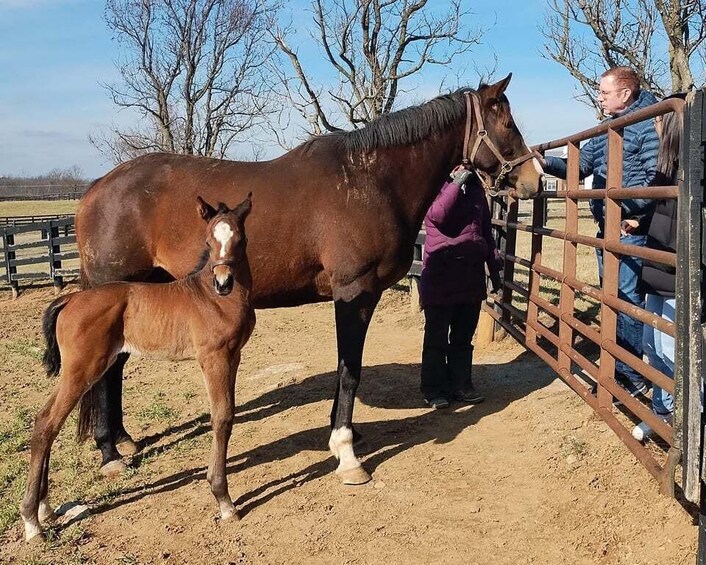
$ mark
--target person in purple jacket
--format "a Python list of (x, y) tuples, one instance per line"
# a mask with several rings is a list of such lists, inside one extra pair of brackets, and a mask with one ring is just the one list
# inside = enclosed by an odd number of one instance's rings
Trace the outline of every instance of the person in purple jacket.
[(471, 340), (477, 326), (482, 303), (486, 296), (486, 281), (485, 264), (489, 267), (494, 293), (499, 287), (499, 271), (502, 265), (492, 237), (489, 211), (485, 193), (481, 185), (468, 169), (460, 165), (451, 174), (452, 182), (446, 182), (429, 209), (424, 220), (426, 231), (420, 287), (420, 299), (425, 318), (425, 323), (421, 371), (421, 390), (426, 404), (436, 409), (448, 407), (450, 399), (466, 403), (480, 403), (485, 399), (472, 385), (472, 364), (473, 348)]

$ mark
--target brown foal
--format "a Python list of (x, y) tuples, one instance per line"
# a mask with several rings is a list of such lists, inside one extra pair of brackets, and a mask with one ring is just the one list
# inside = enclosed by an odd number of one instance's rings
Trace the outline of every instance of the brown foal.
[(63, 364), (60, 382), (37, 416), (31, 441), (31, 456), (26, 490), (20, 509), (27, 540), (43, 535), (40, 524), (55, 517), (47, 501), (49, 460), (51, 446), (65, 420), (85, 392), (94, 385), (121, 352), (156, 354), (173, 359), (197, 358), (203, 373), (211, 408), (211, 419), (214, 436), (207, 477), (223, 519), (238, 517), (228, 491), (226, 472), (227, 447), (234, 419), (234, 390), (241, 349), (250, 337), (255, 323), (255, 316), (250, 297), (252, 282), (247, 256), (244, 222), (253, 205), (249, 196), (232, 210), (222, 203), (215, 209), (198, 197), (198, 212), (208, 224), (207, 232), (208, 260), (204, 267), (183, 279), (167, 284), (113, 283), (58, 298), (47, 309), (44, 315), (44, 331), (47, 344), (43, 362), (49, 375), (56, 375)]

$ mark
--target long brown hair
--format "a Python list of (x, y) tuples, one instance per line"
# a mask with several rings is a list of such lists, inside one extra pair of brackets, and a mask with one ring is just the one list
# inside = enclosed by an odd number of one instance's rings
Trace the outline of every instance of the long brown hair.
[[(653, 185), (671, 185), (677, 183), (677, 175), (679, 167), (680, 148), (682, 124), (682, 116), (673, 111), (662, 116), (662, 130), (660, 136), (660, 141), (658, 157), (656, 166), (657, 171)], [(677, 93), (666, 98), (677, 98), (684, 99), (686, 95), (685, 93)]]

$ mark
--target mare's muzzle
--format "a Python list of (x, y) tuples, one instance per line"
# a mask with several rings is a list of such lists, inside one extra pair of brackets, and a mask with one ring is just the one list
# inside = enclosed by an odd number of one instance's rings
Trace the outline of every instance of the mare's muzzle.
[(226, 264), (215, 264), (212, 269), (214, 290), (218, 294), (222, 296), (228, 295), (233, 290), (234, 284), (234, 279), (231, 266)]

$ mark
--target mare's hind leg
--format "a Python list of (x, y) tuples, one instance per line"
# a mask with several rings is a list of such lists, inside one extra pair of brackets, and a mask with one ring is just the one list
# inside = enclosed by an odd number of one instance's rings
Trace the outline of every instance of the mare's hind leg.
[(235, 410), (234, 406), (235, 382), (237, 370), (240, 360), (240, 353), (231, 354), (225, 350), (208, 354), (199, 360), (203, 371), (211, 408), (211, 420), (213, 435), (212, 452), (207, 474), (207, 479), (211, 487), (212, 492), (218, 502), (221, 518), (225, 520), (233, 518), (238, 519), (237, 512), (229, 495), (226, 471), (226, 463), (228, 443), (231, 436)]
[(109, 426), (114, 442), (120, 454), (124, 456), (135, 455), (138, 451), (138, 447), (124, 427), (123, 419), (122, 398), (122, 388), (124, 367), (129, 358), (129, 353), (122, 353), (118, 355), (115, 363), (111, 366), (111, 371), (107, 380), (107, 407)]
[(31, 452), (28, 479), (24, 497), (20, 506), (20, 512), (25, 528), (25, 537), (28, 541), (38, 536), (43, 537), (40, 522), (50, 518), (47, 499), (49, 455), (51, 446), (66, 418), (78, 402), (85, 389), (79, 379), (72, 379), (62, 376), (58, 386), (38, 415), (36, 419), (31, 441)]
[(338, 355), (338, 384), (337, 399), (332, 416), (332, 430), (329, 443), (330, 449), (339, 462), (336, 472), (345, 484), (362, 484), (370, 480), (370, 476), (362, 467), (355, 455), (353, 447), (354, 435), (352, 425), (352, 416), (356, 392), (360, 379), (363, 348), (370, 319), (380, 297), (380, 293), (363, 292), (348, 302), (338, 298), (335, 302), (335, 309)]

